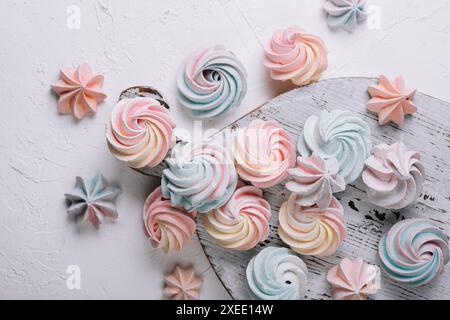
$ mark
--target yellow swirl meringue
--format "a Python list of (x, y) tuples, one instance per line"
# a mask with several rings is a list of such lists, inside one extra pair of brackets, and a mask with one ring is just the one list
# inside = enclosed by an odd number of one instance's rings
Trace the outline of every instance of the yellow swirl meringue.
[(297, 197), (294, 193), (282, 206), (279, 213), (279, 222), (278, 233), (283, 242), (289, 245), (293, 251), (303, 255), (320, 256), (329, 256), (335, 253), (345, 237), (347, 233), (344, 221), (344, 213), (343, 208), (337, 199), (333, 197), (329, 207), (323, 210), (316, 206), (310, 207), (302, 207), (297, 204)]
[(254, 248), (257, 244), (267, 239), (269, 232), (269, 222), (271, 215), (271, 208), (269, 203), (262, 198), (263, 193), (260, 189), (250, 186), (243, 186), (236, 191), (228, 202), (222, 207), (212, 211), (204, 216), (204, 220), (205, 228), (219, 246), (226, 248), (244, 251)]

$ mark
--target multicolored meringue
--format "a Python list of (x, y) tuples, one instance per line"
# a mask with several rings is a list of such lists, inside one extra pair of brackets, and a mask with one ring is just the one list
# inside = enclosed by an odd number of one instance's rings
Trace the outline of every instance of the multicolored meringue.
[(294, 179), (286, 184), (286, 188), (297, 195), (297, 205), (307, 207), (316, 205), (322, 209), (328, 208), (333, 198), (333, 193), (344, 191), (346, 186), (343, 177), (338, 174), (339, 168), (339, 163), (334, 157), (326, 160), (314, 154), (310, 157), (299, 157), (295, 168), (288, 170), (289, 175)]
[(413, 203), (421, 194), (425, 177), (424, 169), (420, 161), (421, 159), (419, 152), (408, 150), (402, 141), (389, 146), (385, 144), (377, 145), (373, 150), (373, 154), (366, 162), (367, 169), (363, 173), (362, 177), (364, 182), (368, 188), (368, 198), (374, 204), (389, 209), (401, 209)]
[(197, 275), (192, 267), (185, 269), (179, 266), (177, 266), (172, 274), (165, 277), (165, 287), (163, 291), (164, 295), (168, 297), (172, 300), (198, 300), (200, 295), (200, 290), (203, 284), (203, 280)]
[(291, 27), (284, 30), (277, 30), (273, 35), (271, 40), (265, 47), (266, 56), (265, 65), (271, 72), (271, 77), (275, 80), (285, 81), (290, 80), (297, 86), (303, 86), (318, 80), (323, 72), (327, 69), (328, 65), (327, 50), (325, 43), (319, 37), (307, 33), (297, 27)]
[(213, 210), (204, 216), (204, 223), (206, 231), (210, 234), (217, 244), (225, 248), (243, 251), (252, 249), (259, 243), (266, 240), (270, 232), (269, 223), (271, 216), (271, 208), (269, 203), (263, 199), (263, 192), (258, 188), (251, 186), (242, 186), (235, 191), (231, 198), (225, 205), (220, 208)]
[(114, 108), (108, 121), (106, 135), (109, 149), (114, 156), (119, 160), (124, 162), (132, 168), (138, 169), (146, 167), (155, 167), (161, 163), (175, 143), (173, 132), (175, 128), (175, 124), (172, 119), (169, 111), (156, 100), (151, 98), (122, 99)]
[(403, 284), (413, 286), (419, 286), (427, 284), (439, 276), (442, 272), (445, 266), (449, 261), (449, 247), (447, 235), (436, 226), (431, 220), (425, 219), (409, 219), (400, 222), (393, 226), (389, 232), (382, 237), (379, 246), (379, 254), (381, 261), (382, 268), (391, 279)]
[(223, 205), (228, 201), (236, 189), (238, 180), (236, 169), (227, 149), (217, 142), (211, 141), (206, 141), (194, 144), (186, 143), (180, 143), (173, 148), (171, 155), (165, 162), (168, 168), (162, 171), (162, 193), (165, 198), (171, 199), (173, 205), (184, 207), (188, 212), (197, 211), (201, 213), (206, 213)]
[(342, 176), (347, 184), (354, 182), (360, 175), (364, 168), (364, 163), (369, 156), (372, 146), (370, 129), (366, 122), (356, 116), (351, 111), (334, 110), (330, 112), (323, 110), (320, 117), (312, 116), (307, 119), (302, 133), (299, 138), (298, 147), (299, 153), (305, 157), (309, 157), (313, 153), (325, 159), (335, 158), (339, 163), (339, 170), (338, 174)]
[(295, 143), (291, 135), (285, 130), (275, 121), (265, 121), (257, 119), (253, 121), (245, 128), (237, 131), (234, 141), (233, 151), (237, 170), (241, 178), (252, 183), (255, 186), (259, 188), (269, 188), (274, 186), (288, 177), (288, 169), (294, 167), (296, 159)]
[(114, 203), (121, 191), (119, 188), (109, 186), (105, 178), (101, 174), (97, 174), (93, 179), (91, 179), (86, 183), (84, 179), (80, 177), (76, 177), (76, 184), (73, 192), (65, 194), (65, 198), (69, 201), (70, 205), (67, 212), (76, 219), (80, 218), (84, 221), (88, 221), (92, 223), (96, 229), (101, 225), (104, 216), (114, 220), (118, 218), (118, 213)]
[(344, 258), (340, 263), (329, 270), (327, 274), (327, 279), (333, 288), (332, 292), (334, 300), (366, 300), (368, 296), (376, 294), (379, 289), (380, 279), (380, 269), (376, 266), (366, 263), (360, 258), (352, 259)]
[(77, 68), (69, 67), (60, 69), (60, 80), (51, 86), (54, 92), (59, 95), (58, 107), (59, 113), (66, 114), (72, 113), (78, 119), (82, 119), (90, 113), (95, 113), (97, 110), (98, 104), (104, 101), (107, 97), (103, 90), (104, 76), (102, 75), (93, 73), (91, 67), (86, 63), (81, 65)]
[(163, 199), (161, 187), (158, 187), (147, 199), (144, 206), (143, 213), (144, 230), (146, 234), (150, 239), (153, 246), (163, 250), (166, 254), (170, 251), (181, 251), (185, 244), (191, 243), (196, 229), (196, 224), (195, 220), (196, 212), (189, 213), (181, 208), (173, 207), (170, 200)]
[(323, 210), (316, 206), (312, 207), (302, 207), (297, 204), (297, 197), (294, 193), (280, 208), (278, 233), (282, 241), (291, 247), (292, 250), (303, 255), (318, 256), (323, 257), (333, 255), (337, 250), (343, 241), (347, 234), (344, 218), (344, 209), (337, 199), (333, 197), (331, 202), (328, 208)]
[(247, 281), (249, 289), (249, 295), (254, 300), (302, 300), (305, 298), (306, 286), (308, 279), (308, 269), (305, 263), (296, 255), (290, 250), (286, 248), (267, 247), (251, 260), (246, 270)]
[(207, 119), (219, 116), (228, 111), (235, 106), (240, 105), (246, 94), (247, 90), (247, 74), (243, 65), (233, 53), (225, 49), (224, 46), (219, 45), (211, 48), (199, 50), (189, 57), (177, 77), (177, 83), (179, 94), (179, 102), (193, 117), (201, 119)]
[(394, 81), (391, 81), (384, 75), (380, 76), (378, 86), (369, 86), (368, 91), (372, 98), (368, 104), (368, 109), (372, 112), (377, 113), (379, 118), (379, 124), (384, 125), (390, 122), (396, 123), (397, 125), (402, 126), (404, 122), (405, 115), (411, 115), (417, 112), (417, 108), (412, 101), (415, 95), (416, 91), (415, 89), (410, 89), (406, 88), (404, 80), (402, 76), (397, 77)]
[(327, 21), (330, 28), (342, 28), (347, 31), (350, 32), (354, 31), (358, 23), (362, 22), (366, 19), (368, 15), (365, 9), (366, 0), (327, 0), (324, 4), (323, 9), (328, 15)]

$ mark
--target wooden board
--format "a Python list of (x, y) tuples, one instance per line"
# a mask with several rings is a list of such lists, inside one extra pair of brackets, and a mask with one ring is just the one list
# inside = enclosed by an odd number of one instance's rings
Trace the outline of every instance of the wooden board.
[[(276, 120), (297, 139), (307, 118), (312, 115), (319, 115), (321, 110), (343, 109), (352, 111), (368, 123), (372, 131), (373, 144), (386, 143), (390, 144), (402, 140), (409, 147), (420, 151), (426, 171), (426, 181), (423, 193), (417, 203), (403, 210), (388, 210), (374, 206), (367, 201), (364, 185), (360, 179), (348, 186), (345, 192), (337, 195), (345, 210), (348, 236), (336, 254), (326, 258), (302, 257), (311, 272), (307, 291), (307, 299), (330, 299), (330, 288), (325, 278), (327, 271), (345, 257), (361, 257), (370, 263), (378, 265), (377, 250), (380, 237), (395, 223), (405, 218), (420, 217), (430, 218), (448, 233), (450, 218), (450, 104), (420, 93), (417, 94), (414, 100), (419, 109), (418, 113), (407, 119), (402, 129), (394, 125), (378, 126), (377, 116), (367, 111), (368, 94), (367, 89), (368, 85), (375, 84), (377, 80), (365, 78), (343, 78), (322, 81), (303, 88), (295, 89), (276, 98), (229, 126), (234, 129), (244, 126), (255, 118)], [(227, 290), (234, 299), (248, 299), (245, 275), (245, 270), (250, 259), (266, 246), (285, 246), (277, 236), (278, 212), (282, 202), (287, 201), (288, 193), (282, 184), (263, 192), (272, 206), (271, 233), (268, 240), (251, 251), (239, 252), (223, 249), (214, 244), (199, 219), (198, 233), (200, 241), (212, 266)], [(373, 299), (450, 299), (450, 264), (443, 273), (435, 282), (420, 288), (408, 288), (392, 282), (382, 274), (382, 288)]]

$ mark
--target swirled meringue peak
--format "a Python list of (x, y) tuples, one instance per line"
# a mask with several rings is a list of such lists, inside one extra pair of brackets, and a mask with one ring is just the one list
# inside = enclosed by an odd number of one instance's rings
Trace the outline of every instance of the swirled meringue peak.
[(271, 72), (271, 77), (275, 80), (285, 81), (290, 80), (297, 86), (303, 86), (318, 80), (328, 66), (327, 49), (324, 42), (318, 37), (307, 33), (297, 27), (291, 27), (284, 30), (277, 30), (273, 35), (271, 40), (265, 47), (266, 56), (265, 65)]
[(366, 122), (359, 118), (350, 111), (334, 110), (330, 112), (323, 110), (320, 117), (314, 116), (309, 117), (306, 122), (298, 143), (298, 149), (300, 154), (305, 157), (309, 157), (313, 153), (325, 159), (335, 158), (339, 163), (339, 170), (338, 174), (345, 179), (346, 184), (354, 182), (360, 175), (364, 168), (364, 162), (369, 157), (372, 145), (371, 140), (371, 132)]
[(339, 163), (334, 157), (326, 160), (314, 154), (310, 157), (299, 157), (295, 168), (288, 170), (289, 175), (294, 179), (286, 184), (286, 188), (293, 193), (297, 194), (298, 205), (305, 207), (317, 205), (319, 208), (324, 209), (328, 208), (333, 198), (333, 193), (344, 191), (346, 186), (344, 179), (338, 174), (339, 168)]
[(270, 231), (269, 226), (269, 222), (271, 215), (271, 208), (269, 203), (262, 198), (263, 194), (261, 190), (252, 186), (240, 186), (235, 192), (227, 203), (220, 208), (213, 210), (204, 216), (205, 229), (219, 245), (225, 248), (243, 251), (252, 249), (259, 243), (266, 240)]
[(368, 14), (365, 9), (366, 0), (327, 0), (324, 4), (323, 8), (328, 15), (327, 21), (330, 28), (334, 29), (338, 28), (342, 28), (347, 31), (350, 32), (354, 31), (358, 23), (366, 20)]
[(196, 212), (189, 213), (182, 208), (173, 207), (170, 200), (166, 200), (162, 196), (161, 188), (159, 186), (155, 191), (150, 194), (145, 203), (143, 212), (144, 230), (146, 234), (150, 239), (153, 246), (163, 250), (166, 254), (170, 251), (181, 251), (185, 244), (191, 243), (193, 235), (196, 229), (196, 223), (194, 219), (196, 215)]
[(343, 241), (347, 234), (344, 218), (344, 209), (337, 199), (333, 197), (329, 207), (323, 210), (316, 206), (310, 207), (302, 207), (297, 204), (298, 200), (296, 195), (292, 194), (288, 201), (284, 203), (280, 209), (278, 233), (283, 242), (290, 246), (292, 250), (302, 255), (319, 256), (323, 257), (333, 255), (337, 250)]
[(250, 297), (254, 300), (304, 300), (308, 278), (308, 269), (305, 263), (296, 255), (290, 250), (286, 248), (267, 247), (251, 260), (246, 270), (246, 274)]
[(219, 116), (236, 106), (240, 105), (247, 92), (247, 74), (243, 65), (233, 53), (225, 49), (225, 47), (219, 45), (214, 47), (198, 51), (189, 57), (177, 77), (177, 83), (179, 94), (179, 103), (194, 117), (200, 119), (207, 119)]
[(114, 220), (118, 218), (118, 212), (115, 205), (116, 200), (121, 191), (119, 188), (110, 186), (102, 174), (97, 174), (94, 178), (87, 181), (80, 177), (76, 177), (76, 184), (73, 192), (65, 194), (66, 201), (67, 199), (70, 205), (67, 211), (69, 215), (77, 219), (81, 218), (84, 221), (89, 221), (98, 229), (103, 220), (104, 216)]
[(380, 286), (380, 270), (377, 266), (371, 265), (365, 262), (360, 258), (352, 259), (344, 258), (340, 263), (329, 270), (327, 274), (327, 279), (333, 288), (332, 293), (334, 300), (366, 300), (368, 296), (376, 294)]
[(203, 280), (196, 274), (194, 268), (184, 268), (177, 266), (172, 274), (165, 277), (165, 281), (164, 294), (172, 300), (198, 300), (200, 296), (200, 290), (203, 284)]
[(165, 198), (171, 199), (173, 205), (184, 207), (188, 212), (196, 211), (203, 213), (207, 213), (224, 205), (230, 198), (236, 189), (238, 179), (235, 167), (227, 149), (217, 142), (211, 141), (205, 141), (200, 143), (180, 143), (173, 148), (171, 156), (165, 160), (168, 169), (164, 169), (162, 175), (162, 191)]
[(72, 113), (78, 119), (82, 119), (90, 113), (95, 113), (97, 110), (98, 104), (104, 101), (107, 97), (103, 90), (104, 76), (102, 75), (93, 73), (91, 67), (87, 64), (82, 64), (77, 68), (69, 67), (60, 69), (60, 80), (51, 86), (54, 92), (59, 95), (58, 107), (59, 113), (66, 114)]
[(252, 183), (255, 186), (259, 188), (269, 188), (274, 186), (288, 177), (288, 169), (294, 167), (296, 159), (295, 142), (291, 135), (285, 130), (275, 121), (265, 121), (257, 119), (251, 122), (248, 127), (237, 131), (234, 141), (233, 151), (236, 164), (237, 170), (241, 178)]
[(368, 91), (372, 98), (368, 104), (368, 108), (370, 111), (378, 114), (379, 122), (380, 125), (384, 125), (390, 122), (392, 122), (402, 127), (406, 115), (411, 115), (417, 112), (417, 108), (412, 101), (415, 95), (416, 91), (415, 89), (410, 89), (406, 88), (404, 80), (402, 76), (398, 77), (393, 81), (391, 81), (384, 75), (380, 76), (378, 86), (369, 86)]
[(138, 169), (146, 167), (155, 167), (163, 161), (170, 149), (175, 143), (173, 132), (175, 125), (168, 110), (164, 107), (155, 99), (141, 97), (143, 98), (125, 99), (121, 100), (114, 108), (107, 123), (107, 131), (106, 135), (109, 149), (114, 156), (119, 160), (124, 162), (132, 168)]
[(368, 188), (368, 198), (374, 204), (389, 209), (401, 209), (413, 203), (419, 197), (422, 192), (425, 172), (420, 160), (421, 158), (418, 152), (408, 150), (402, 141), (389, 146), (384, 144), (376, 146), (373, 151), (373, 154), (366, 162), (367, 169), (363, 172), (363, 180)]
[(419, 286), (427, 284), (439, 276), (442, 272), (445, 266), (449, 261), (449, 252), (448, 239), (447, 235), (428, 219), (409, 219), (400, 222), (393, 226), (389, 232), (382, 237), (379, 246), (379, 254), (381, 261), (382, 268), (391, 279), (400, 283), (412, 286)]

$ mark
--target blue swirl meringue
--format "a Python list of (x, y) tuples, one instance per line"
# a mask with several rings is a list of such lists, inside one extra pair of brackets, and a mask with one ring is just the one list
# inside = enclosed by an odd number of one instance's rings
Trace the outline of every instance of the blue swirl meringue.
[(296, 255), (290, 250), (286, 248), (267, 247), (251, 260), (246, 270), (246, 274), (250, 297), (254, 300), (300, 300), (304, 299), (306, 290), (305, 288), (308, 280), (308, 270), (306, 264)]
[(304, 157), (310, 157), (313, 153), (325, 159), (337, 158), (339, 165), (339, 173), (344, 179), (346, 184), (354, 182), (359, 177), (363, 170), (365, 161), (370, 155), (372, 146), (371, 139), (371, 132), (366, 122), (356, 116), (351, 111), (334, 110), (330, 112), (323, 110), (320, 117), (312, 116), (307, 119), (298, 143), (298, 151)]
[(247, 74), (243, 65), (232, 52), (225, 49), (225, 47), (219, 45), (214, 47), (197, 51), (189, 57), (177, 76), (177, 84), (179, 95), (179, 102), (194, 118), (201, 119), (208, 119), (217, 117), (227, 112), (235, 106), (240, 105), (247, 92)]
[(212, 141), (207, 141), (195, 144), (183, 143), (179, 144), (172, 149), (171, 155), (165, 162), (168, 168), (163, 170), (162, 175), (162, 193), (164, 198), (170, 199), (174, 207), (181, 206), (190, 212), (197, 211), (200, 213), (207, 213), (222, 206), (230, 199), (237, 187), (238, 178), (235, 166), (231, 158), (228, 150), (219, 143)]
[(364, 21), (367, 17), (367, 13), (365, 9), (366, 0), (327, 0), (323, 7), (324, 11), (327, 12), (328, 16), (327, 21), (330, 28), (334, 29), (338, 28), (342, 28), (347, 31), (350, 32), (354, 31), (358, 23)]
[(415, 287), (427, 284), (440, 275), (450, 258), (448, 238), (446, 234), (442, 231), (431, 221), (427, 219), (419, 219), (415, 218), (402, 221), (393, 226), (389, 232), (382, 237), (379, 246), (379, 252), (382, 268), (389, 277), (395, 281), (407, 285)]

